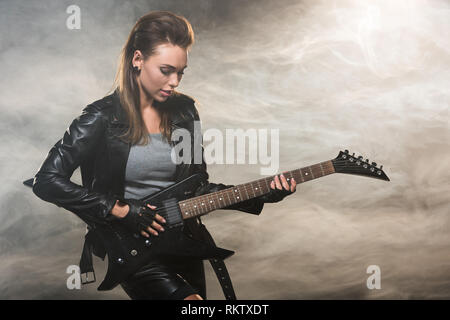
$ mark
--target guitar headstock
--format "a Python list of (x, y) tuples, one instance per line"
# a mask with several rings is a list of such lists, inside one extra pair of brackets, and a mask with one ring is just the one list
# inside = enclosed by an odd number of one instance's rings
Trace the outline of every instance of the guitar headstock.
[(334, 159), (332, 161), (334, 168), (336, 173), (342, 173), (360, 175), (364, 176), (383, 180), (390, 181), (390, 180), (387, 176), (382, 169), (383, 166), (377, 167), (377, 164), (375, 162), (369, 163), (369, 159), (364, 160), (362, 156), (355, 157), (355, 154), (350, 155), (348, 150), (340, 151), (339, 155)]

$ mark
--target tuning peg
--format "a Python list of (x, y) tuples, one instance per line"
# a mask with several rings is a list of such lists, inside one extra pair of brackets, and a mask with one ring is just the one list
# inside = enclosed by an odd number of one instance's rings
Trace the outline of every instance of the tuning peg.
[(369, 159), (366, 159), (366, 163), (369, 163)]
[(383, 166), (382, 164), (380, 167), (380, 170), (382, 170)]
[(354, 154), (353, 152), (352, 157), (354, 157), (355, 153)]
[(358, 156), (358, 159), (362, 160), (363, 158), (363, 156)]
[(377, 163), (376, 162), (372, 162), (372, 166), (376, 167), (377, 165)]
[(350, 152), (346, 149), (344, 152), (347, 154)]

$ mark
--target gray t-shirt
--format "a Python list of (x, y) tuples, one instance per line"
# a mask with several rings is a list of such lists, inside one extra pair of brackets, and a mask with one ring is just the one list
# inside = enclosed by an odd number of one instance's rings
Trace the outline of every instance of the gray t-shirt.
[(150, 142), (144, 146), (135, 145), (131, 147), (126, 168), (125, 183), (125, 198), (139, 199), (159, 191), (171, 185), (175, 182), (174, 175), (175, 177), (176, 164), (171, 161), (171, 147), (161, 133), (155, 134), (149, 134), (150, 138)]

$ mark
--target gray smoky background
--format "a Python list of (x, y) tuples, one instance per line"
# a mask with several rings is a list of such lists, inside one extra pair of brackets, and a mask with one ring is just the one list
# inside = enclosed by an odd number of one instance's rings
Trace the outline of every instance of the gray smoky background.
[[(71, 291), (66, 286), (67, 266), (78, 264), (85, 231), (85, 224), (72, 213), (39, 199), (21, 182), (34, 176), (50, 149), (86, 105), (106, 95), (111, 88), (121, 48), (136, 20), (150, 10), (169, 10), (185, 16), (193, 25), (196, 37), (179, 90), (197, 98), (203, 129), (280, 129), (280, 172), (334, 159), (345, 148), (381, 165), (392, 181), (388, 182), (357, 176), (336, 174), (299, 185), (295, 194), (276, 204), (266, 204), (260, 217), (236, 211), (220, 210), (202, 218), (219, 246), (237, 251), (227, 263), (239, 299), (450, 299), (450, 219), (449, 215), (450, 171), (449, 131), (450, 39), (450, 2), (437, 0), (379, 1), (223, 1), (217, 0), (165, 1), (22, 1), (2, 0), (0, 4), (1, 124), (0, 299), (129, 299), (120, 287), (104, 293), (96, 290), (105, 273), (105, 262), (94, 257), (97, 282)], [(210, 182), (237, 184), (259, 179), (261, 164), (209, 164)], [(66, 8), (74, 4), (81, 8), (81, 30), (68, 30)], [(206, 261), (208, 299), (223, 299), (219, 284)], [(368, 290), (369, 265), (378, 265), (381, 271), (381, 289)], [(78, 169), (71, 180), (81, 183)]]

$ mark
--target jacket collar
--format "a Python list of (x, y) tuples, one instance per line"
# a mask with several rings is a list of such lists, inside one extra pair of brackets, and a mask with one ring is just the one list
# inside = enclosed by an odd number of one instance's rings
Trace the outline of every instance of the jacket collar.
[[(175, 112), (172, 113), (171, 117), (171, 121), (172, 127), (176, 128), (180, 128), (179, 124), (183, 122), (188, 120), (185, 114), (183, 114), (182, 110), (177, 110), (177, 106), (173, 106), (178, 102), (183, 102), (177, 99), (181, 93), (177, 93), (167, 99), (163, 104), (168, 108), (172, 108)], [(128, 126), (128, 123), (125, 112), (121, 106), (118, 90), (117, 88), (112, 95), (113, 108), (113, 112), (112, 116), (111, 123), (115, 125), (121, 125)]]

